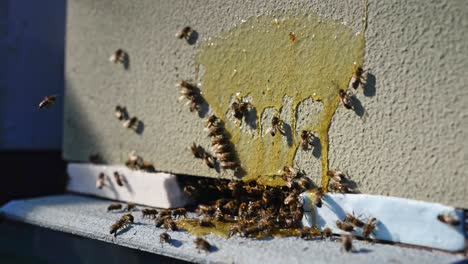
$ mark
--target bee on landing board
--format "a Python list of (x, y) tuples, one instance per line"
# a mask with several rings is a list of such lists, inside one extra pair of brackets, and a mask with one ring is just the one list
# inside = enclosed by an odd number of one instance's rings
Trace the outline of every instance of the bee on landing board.
[(116, 182), (119, 185), (117, 186), (121, 186), (121, 187), (125, 185), (126, 181), (125, 176), (115, 171), (114, 174), (114, 178)]
[(114, 238), (115, 237), (117, 236), (117, 232), (118, 230), (126, 227), (133, 223), (134, 219), (132, 215), (131, 214), (127, 214), (125, 215), (124, 215), (116, 222), (112, 225), (110, 230), (110, 234), (114, 234)]
[(349, 223), (356, 227), (360, 227), (360, 228), (364, 227), (365, 223), (353, 214), (351, 214), (347, 213), (345, 217), (344, 221)]
[(460, 224), (460, 220), (459, 220), (454, 216), (447, 214), (439, 214), (437, 217), (437, 219), (443, 223), (454, 226), (456, 226)]
[(39, 109), (45, 108), (49, 108), (50, 107), (55, 103), (57, 96), (55, 95), (51, 95), (49, 96), (45, 96), (41, 102), (39, 104)]
[(160, 242), (161, 244), (166, 243), (170, 244), (171, 240), (171, 236), (166, 232), (164, 232), (160, 234)]
[(371, 217), (365, 225), (364, 225), (362, 234), (364, 239), (370, 239), (370, 235), (373, 234), (377, 224), (377, 219), (373, 217), (372, 218)]
[(343, 246), (342, 250), (346, 250), (344, 251), (349, 252), (353, 250), (352, 240), (353, 240), (352, 236), (345, 234), (347, 235), (342, 235), (341, 238), (343, 245)]
[(354, 229), (353, 225), (352, 225), (349, 223), (343, 222), (339, 220), (336, 220), (336, 226), (340, 229), (347, 232), (352, 232)]
[(98, 177), (96, 183), (96, 188), (101, 189), (105, 186), (105, 178), (106, 178), (105, 174), (101, 172)]
[(122, 205), (118, 203), (114, 203), (110, 205), (109, 205), (107, 209), (108, 213), (110, 211), (116, 210), (120, 210), (122, 209)]
[(201, 249), (202, 250), (208, 253), (209, 252), (210, 252), (212, 246), (204, 239), (200, 237), (197, 237), (194, 241), (196, 249), (198, 249), (198, 251), (199, 253)]

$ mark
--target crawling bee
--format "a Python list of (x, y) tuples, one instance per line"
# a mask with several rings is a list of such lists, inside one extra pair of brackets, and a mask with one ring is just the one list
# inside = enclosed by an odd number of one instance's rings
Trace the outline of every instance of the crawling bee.
[(218, 155), (219, 154), (229, 152), (232, 150), (232, 145), (227, 142), (223, 144), (218, 144), (213, 146), (212, 149), (213, 152)]
[(460, 224), (460, 222), (456, 217), (446, 214), (439, 214), (437, 217), (438, 220), (446, 224), (453, 225), (451, 226), (456, 226)]
[(184, 186), (183, 190), (186, 195), (190, 196), (194, 196), (197, 192), (197, 191), (196, 187), (189, 185), (185, 186)]
[(349, 83), (349, 87), (356, 89), (360, 86), (359, 85), (363, 83), (362, 78), (364, 71), (361, 67), (357, 66), (357, 64), (354, 64), (353, 76), (351, 78)]
[(243, 102), (239, 100), (237, 101), (232, 103), (231, 106), (231, 111), (233, 112), (233, 116), (237, 119), (240, 120), (247, 114), (251, 107), (251, 103), (247, 102)]
[(209, 128), (213, 126), (219, 126), (220, 121), (218, 117), (214, 114), (210, 116), (207, 121), (205, 127), (208, 128)]
[(317, 229), (308, 227), (303, 227), (301, 231), (300, 232), (300, 237), (305, 240), (309, 240), (312, 239), (312, 238), (320, 235), (320, 232), (317, 231)]
[(158, 213), (159, 212), (155, 209), (146, 208), (142, 210), (142, 217), (145, 218), (152, 218), (154, 219)]
[(304, 130), (302, 130), (300, 137), (301, 137), (301, 141), (300, 143), (301, 147), (304, 151), (307, 150), (311, 149), (312, 146), (313, 148), (313, 142), (316, 137), (315, 136), (312, 132)]
[(163, 223), (164, 227), (164, 228), (168, 229), (169, 231), (169, 229), (173, 231), (177, 231), (178, 229), (177, 225), (176, 224), (172, 219), (168, 218), (166, 220), (165, 218), (164, 225)]
[(203, 159), (206, 165), (210, 168), (214, 168), (215, 166), (215, 159), (211, 154), (207, 153), (205, 153)]
[(285, 133), (282, 127), (283, 127), (283, 122), (279, 117), (275, 116), (274, 116), (271, 121), (271, 126), (268, 130), (268, 132), (272, 135), (270, 136), (274, 136), (276, 135), (278, 131), (282, 134), (284, 134)]
[(323, 190), (320, 186), (319, 189), (318, 187), (315, 193), (314, 201), (313, 201), (315, 206), (316, 206), (320, 208), (322, 207), (322, 200), (324, 195)]
[(115, 171), (114, 174), (114, 178), (116, 182), (119, 186), (124, 186), (124, 182), (125, 182), (124, 176)]
[(201, 158), (199, 159), (203, 158), (205, 151), (200, 145), (195, 145), (197, 144), (193, 143), (190, 148), (195, 158)]
[(350, 223), (343, 222), (339, 220), (336, 220), (336, 226), (340, 229), (347, 232), (352, 232), (354, 229), (353, 225), (349, 224)]
[(136, 208), (136, 204), (134, 203), (127, 203), (127, 206), (125, 207), (125, 211), (129, 211), (128, 212), (132, 211)]
[(235, 169), (239, 168), (239, 164), (237, 162), (231, 161), (227, 161), (229, 162), (221, 162), (220, 165), (223, 169), (228, 169), (237, 170)]
[(175, 85), (181, 87), (179, 101), (183, 99), (187, 99), (188, 100), (187, 104), (190, 105), (190, 111), (192, 112), (196, 110), (200, 110), (200, 107), (201, 97), (199, 89), (194, 85), (186, 81), (182, 81)]
[(166, 243), (170, 243), (171, 241), (171, 236), (166, 232), (164, 232), (160, 234), (160, 242), (161, 244)]
[(344, 221), (349, 223), (356, 227), (358, 227), (362, 228), (365, 224), (364, 222), (355, 216), (353, 215), (355, 214), (348, 214), (350, 213), (346, 214)]
[(339, 91), (339, 96), (342, 103), (345, 107), (345, 108), (349, 109), (353, 109), (353, 106), (350, 94), (341, 89)]
[(345, 234), (347, 235), (342, 235), (341, 239), (343, 244), (343, 249), (347, 252), (353, 251), (351, 250), (353, 249), (352, 242), (352, 236)]
[(117, 233), (118, 230), (127, 226), (128, 226), (133, 223), (134, 219), (132, 215), (130, 214), (125, 214), (116, 222), (112, 225), (110, 230), (110, 234), (114, 234), (114, 237), (116, 237)]
[(41, 102), (39, 104), (39, 109), (46, 108), (48, 108), (54, 104), (56, 100), (57, 96), (55, 95), (51, 95), (49, 96), (45, 96)]
[(109, 205), (107, 209), (108, 213), (110, 211), (116, 210), (120, 210), (122, 209), (122, 205), (118, 203), (114, 203), (110, 205)]
[(189, 40), (193, 32), (192, 28), (188, 26), (184, 27), (180, 32), (176, 33), (176, 35), (175, 36), (180, 39), (184, 39)]
[(291, 33), (290, 31), (289, 36), (290, 41), (294, 42), (296, 39), (296, 37), (294, 33), (292, 31)]
[(125, 61), (126, 53), (122, 49), (118, 49), (109, 57), (109, 61), (113, 62), (114, 63), (124, 63)]
[(168, 209), (164, 209), (160, 211), (159, 214), (160, 217), (168, 215), (169, 216), (173, 215), (172, 214), (170, 210)]
[(140, 169), (144, 167), (145, 165), (143, 158), (141, 156), (137, 155), (135, 151), (134, 150), (129, 153), (128, 159), (125, 164), (128, 167), (132, 169)]
[(122, 123), (122, 126), (126, 128), (136, 130), (140, 121), (139, 121), (137, 117), (132, 117), (126, 120)]
[(329, 170), (327, 173), (327, 174), (333, 181), (340, 182), (346, 177), (346, 174), (344, 172), (337, 170)]
[(177, 208), (172, 211), (172, 216), (178, 218), (182, 217), (182, 215), (185, 219), (187, 217), (187, 213), (185, 208)]
[(329, 186), (330, 189), (335, 192), (346, 193), (351, 193), (352, 191), (352, 190), (348, 188), (346, 184), (342, 183), (335, 182), (331, 182)]
[(308, 190), (314, 187), (314, 184), (312, 180), (306, 176), (301, 176), (300, 178), (296, 180), (296, 181), (298, 185), (303, 191)]
[(323, 229), (322, 234), (323, 236), (328, 238), (329, 236), (330, 238), (332, 234), (332, 230), (328, 227), (327, 227)]
[(210, 252), (212, 246), (204, 239), (200, 237), (197, 237), (194, 241), (196, 248), (196, 250), (197, 248), (199, 253), (200, 251), (201, 250), (202, 250), (206, 252)]
[(101, 189), (104, 187), (105, 183), (105, 174), (101, 172), (98, 177), (96, 183), (96, 188)]
[(362, 234), (364, 239), (369, 239), (371, 234), (373, 233), (377, 224), (377, 219), (373, 217), (371, 218), (370, 218), (368, 222), (364, 225)]
[(203, 217), (205, 218), (201, 218), (198, 223), (200, 225), (198, 226), (205, 227), (214, 227), (214, 223), (213, 225), (212, 220), (210, 217)]
[(158, 228), (162, 226), (168, 218), (169, 220), (170, 218), (171, 217), (167, 215), (165, 216), (159, 217), (161, 216), (156, 217), (155, 222), (155, 226)]

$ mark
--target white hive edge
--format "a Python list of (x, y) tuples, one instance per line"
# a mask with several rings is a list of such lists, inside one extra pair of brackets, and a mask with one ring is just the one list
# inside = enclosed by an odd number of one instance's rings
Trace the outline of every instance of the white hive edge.
[[(118, 165), (100, 165), (80, 163), (69, 163), (67, 169), (69, 180), (67, 186), (67, 190), (73, 192), (97, 196), (105, 198), (155, 207), (164, 208), (173, 208), (185, 206), (189, 203), (189, 199), (184, 193), (177, 180), (177, 176), (172, 174), (160, 172), (151, 173), (137, 170), (132, 170), (124, 166)], [(101, 172), (105, 175), (104, 185), (101, 189), (97, 188), (96, 183)], [(124, 177), (124, 185), (120, 187), (114, 177), (114, 172), (117, 172)]]
[[(464, 215), (462, 210), (440, 204), (413, 200), (395, 197), (361, 194), (326, 194), (323, 198), (323, 203), (321, 208), (315, 207), (305, 192), (301, 196), (304, 202), (304, 216), (302, 222), (304, 226), (314, 226), (313, 215), (315, 215), (316, 226), (321, 230), (326, 227), (332, 228), (333, 233), (340, 234), (347, 233), (337, 228), (336, 224), (336, 220), (343, 220), (347, 213), (353, 214), (361, 219), (367, 220), (374, 216), (378, 221), (375, 230), (370, 238), (375, 239), (427, 247), (449, 251), (463, 251), (465, 248)], [(454, 226), (443, 223), (436, 218), (440, 213), (456, 216), (461, 224)], [(362, 229), (355, 227), (354, 235), (362, 238)]]

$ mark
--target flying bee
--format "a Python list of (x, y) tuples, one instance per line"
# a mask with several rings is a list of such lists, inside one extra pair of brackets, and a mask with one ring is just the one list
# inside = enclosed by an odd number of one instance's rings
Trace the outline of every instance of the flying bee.
[(104, 173), (102, 172), (101, 172), (98, 177), (96, 183), (96, 188), (101, 189), (105, 186), (105, 179), (106, 177)]
[(289, 36), (290, 41), (294, 42), (296, 39), (296, 37), (294, 33), (292, 31), (291, 33), (290, 31)]
[(139, 121), (137, 117), (132, 117), (126, 120), (122, 123), (122, 126), (126, 128), (136, 130), (140, 121)]
[(177, 208), (172, 211), (172, 216), (175, 217), (179, 218), (183, 216), (185, 218), (187, 218), (187, 212), (185, 208)]
[(190, 148), (195, 158), (201, 158), (199, 159), (203, 158), (205, 151), (200, 145), (195, 145), (197, 144), (193, 143)]
[(210, 252), (212, 246), (204, 239), (200, 237), (197, 237), (194, 241), (196, 249), (198, 249), (198, 251), (199, 253), (201, 249), (202, 250), (206, 252)]
[(122, 205), (118, 203), (114, 203), (110, 205), (109, 205), (107, 209), (108, 213), (110, 211), (116, 210), (120, 210), (122, 209)]
[(171, 241), (171, 236), (166, 232), (164, 232), (160, 234), (160, 242), (161, 244), (166, 243), (170, 243)]
[(180, 32), (176, 33), (176, 35), (175, 36), (180, 39), (184, 39), (189, 40), (193, 32), (192, 28), (188, 26), (184, 27)]
[(134, 203), (127, 203), (127, 206), (125, 207), (125, 211), (129, 211), (128, 212), (132, 211), (136, 208), (136, 204)]
[(362, 234), (364, 238), (365, 239), (369, 239), (371, 234), (373, 233), (377, 224), (377, 219), (373, 217), (371, 218), (370, 218), (368, 222), (364, 225)]
[(119, 186), (124, 186), (125, 181), (124, 176), (120, 174), (116, 171), (114, 173), (114, 178), (116, 182)]
[(316, 137), (312, 132), (304, 130), (303, 129), (300, 136), (301, 138), (300, 145), (303, 150), (305, 151), (311, 149), (312, 146), (313, 148), (313, 143)]
[(354, 64), (353, 71), (353, 75), (350, 80), (349, 85), (349, 87), (356, 89), (358, 88), (360, 84), (363, 84), (362, 77), (364, 70), (356, 64)]
[(336, 226), (340, 229), (347, 232), (352, 232), (354, 229), (353, 225), (349, 224), (350, 223), (343, 222), (339, 220), (336, 220)]
[(315, 192), (314, 203), (314, 205), (320, 208), (322, 207), (322, 200), (324, 195), (323, 190), (320, 186)]
[(353, 225), (354, 226), (362, 228), (365, 224), (364, 222), (355, 216), (353, 215), (355, 214), (348, 214), (350, 213), (346, 214), (344, 221), (349, 223)]
[(335, 182), (331, 182), (329, 186), (329, 188), (333, 191), (343, 193), (351, 193), (352, 191), (352, 190), (348, 188), (346, 184), (342, 183)]
[(353, 251), (351, 250), (353, 249), (352, 242), (352, 236), (345, 234), (347, 235), (342, 235), (341, 238), (343, 245), (343, 249), (347, 252)]
[(123, 50), (121, 49), (117, 49), (109, 58), (109, 62), (110, 61), (116, 64), (119, 63), (124, 64), (126, 62), (128, 54)]
[(117, 232), (118, 230), (126, 227), (133, 223), (134, 219), (132, 215), (131, 214), (127, 214), (125, 215), (124, 215), (116, 222), (112, 225), (110, 230), (110, 234), (114, 234), (114, 238), (115, 237), (117, 236)]
[(39, 104), (39, 109), (46, 108), (48, 108), (54, 104), (56, 100), (57, 96), (55, 95), (51, 95), (49, 96), (45, 96), (41, 102)]
[(342, 89), (340, 89), (339, 92), (339, 96), (342, 103), (345, 107), (345, 108), (349, 109), (353, 109), (353, 106), (350, 94), (346, 92)]
[(176, 224), (172, 219), (168, 218), (166, 220), (165, 218), (164, 224), (163, 224), (166, 229), (173, 231), (177, 231), (178, 229), (177, 225)]
[(145, 218), (152, 218), (154, 219), (158, 213), (159, 212), (155, 209), (147, 208), (143, 209), (142, 210), (142, 217)]
[(115, 117), (119, 120), (127, 120), (128, 118), (128, 114), (126, 108), (119, 105), (118, 104), (115, 108), (115, 112), (114, 113)]
[(241, 120), (248, 112), (252, 106), (251, 103), (247, 102), (242, 102), (242, 101), (240, 102), (233, 102), (231, 105), (231, 110), (233, 113), (233, 115), (236, 119)]
[(271, 127), (266, 131), (268, 132), (272, 135), (270, 136), (274, 136), (276, 135), (278, 131), (282, 134), (284, 134), (285, 133), (283, 129), (283, 121), (279, 118), (280, 117), (274, 116), (271, 121)]
[(437, 216), (437, 218), (438, 220), (446, 224), (453, 225), (451, 226), (456, 226), (460, 224), (460, 219), (459, 221), (456, 217), (446, 214), (442, 214), (442, 213)]
[(333, 181), (340, 182), (345, 178), (346, 178), (346, 174), (344, 172), (337, 170), (329, 170), (327, 173), (327, 174)]

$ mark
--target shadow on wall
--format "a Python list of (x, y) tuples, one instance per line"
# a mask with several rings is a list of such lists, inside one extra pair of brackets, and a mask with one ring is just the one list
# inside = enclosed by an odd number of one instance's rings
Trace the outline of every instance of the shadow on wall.
[[(0, 6), (0, 67), (0, 149), (17, 150), (59, 150), (61, 146), (62, 132), (62, 112), (64, 81), (64, 53), (66, 14), (66, 1), (42, 0), (44, 1), (26, 0), (21, 1), (13, 0), (1, 0)], [(38, 104), (45, 95), (57, 95), (58, 98), (55, 105), (49, 109), (38, 109)]]

